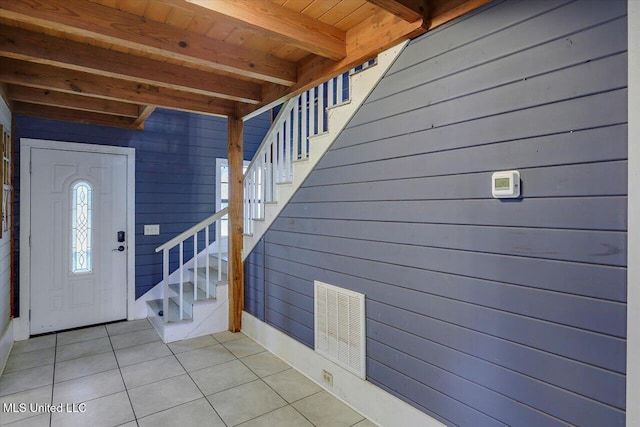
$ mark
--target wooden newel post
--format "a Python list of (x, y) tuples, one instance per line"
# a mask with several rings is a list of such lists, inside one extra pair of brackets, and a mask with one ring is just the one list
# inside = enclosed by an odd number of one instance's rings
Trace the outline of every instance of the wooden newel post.
[(229, 199), (228, 203), (229, 213), (228, 259), (230, 263), (229, 274), (229, 331), (238, 333), (241, 329), (241, 321), (244, 299), (244, 281), (242, 255), (243, 236), (243, 120), (228, 116), (228, 157), (229, 179)]

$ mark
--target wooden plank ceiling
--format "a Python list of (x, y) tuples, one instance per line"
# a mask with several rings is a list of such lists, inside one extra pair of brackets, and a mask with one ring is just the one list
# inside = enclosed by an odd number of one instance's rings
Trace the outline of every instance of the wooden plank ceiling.
[(145, 120), (156, 107), (240, 118), (249, 117), (374, 57), (380, 52), (406, 39), (415, 37), (488, 2), (484, 0), (0, 0), (0, 92), (11, 102), (14, 113), (119, 127), (142, 128)]

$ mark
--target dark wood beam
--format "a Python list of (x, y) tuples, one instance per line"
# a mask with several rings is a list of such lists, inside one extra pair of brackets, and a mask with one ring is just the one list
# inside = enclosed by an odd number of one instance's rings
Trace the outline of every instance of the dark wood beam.
[(229, 273), (229, 331), (238, 333), (241, 329), (242, 312), (244, 303), (244, 275), (242, 258), (243, 234), (243, 121), (230, 115), (228, 119), (228, 156), (229, 178), (229, 229), (228, 256), (230, 264)]
[(126, 128), (133, 129), (138, 129), (134, 123), (135, 119), (130, 117), (123, 117), (76, 110), (67, 109), (42, 105), (31, 104), (22, 102), (14, 102), (14, 114), (24, 115), (56, 120), (67, 121), (105, 126)]
[(8, 94), (9, 99), (26, 103), (51, 106), (117, 116), (136, 118), (139, 116), (139, 107), (133, 104), (66, 93), (58, 92), (50, 90), (19, 86), (10, 86)]
[(67, 68), (72, 70), (96, 73), (107, 76), (132, 80), (138, 82), (248, 103), (258, 103), (261, 99), (261, 88), (259, 84), (241, 80), (204, 71), (193, 69), (134, 55), (106, 49), (9, 26), (0, 25), (0, 56)]
[(346, 57), (345, 33), (344, 31), (318, 20), (267, 0), (166, 0), (162, 1), (174, 7), (182, 7), (192, 11), (209, 14), (213, 12), (227, 22), (240, 27), (258, 31), (263, 35), (320, 56), (336, 60)]
[(377, 6), (408, 22), (414, 22), (424, 17), (427, 12), (427, 9), (425, 5), (425, 0), (367, 0), (368, 2)]
[(189, 32), (115, 9), (84, 0), (0, 0), (0, 17), (35, 26), (44, 29), (51, 29), (98, 40), (138, 51), (172, 58), (213, 69), (284, 85), (292, 85), (296, 80), (295, 64), (265, 53), (231, 45), (205, 36)]
[(128, 81), (69, 70), (65, 70), (50, 66), (30, 63), (0, 57), (0, 80), (11, 84), (51, 90), (66, 93), (89, 96), (143, 105), (153, 105), (173, 109), (213, 115), (226, 116), (235, 112), (233, 102), (191, 93)]

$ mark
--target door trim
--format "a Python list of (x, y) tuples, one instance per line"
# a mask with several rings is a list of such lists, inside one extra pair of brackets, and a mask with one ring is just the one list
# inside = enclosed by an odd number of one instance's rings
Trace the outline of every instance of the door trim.
[(31, 213), (30, 209), (31, 191), (31, 177), (30, 172), (31, 148), (87, 152), (92, 153), (125, 155), (127, 159), (127, 195), (126, 199), (127, 211), (126, 219), (127, 223), (126, 229), (128, 237), (127, 266), (127, 318), (132, 321), (135, 298), (135, 148), (99, 145), (26, 138), (20, 138), (20, 145), (20, 229), (19, 240), (21, 247), (28, 250), (19, 250), (19, 264), (20, 268), (19, 279), (20, 299), (19, 297), (20, 317), (14, 319), (14, 340), (21, 340), (28, 339), (30, 335), (30, 323), (29, 314), (31, 299), (31, 285), (30, 270), (31, 252), (29, 248), (29, 237), (31, 233)]

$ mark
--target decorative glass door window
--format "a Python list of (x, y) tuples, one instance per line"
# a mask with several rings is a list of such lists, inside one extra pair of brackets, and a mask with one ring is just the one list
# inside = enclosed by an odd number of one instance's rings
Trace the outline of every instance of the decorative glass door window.
[(71, 271), (75, 274), (87, 273), (92, 272), (92, 188), (89, 183), (81, 181), (76, 183), (73, 187), (72, 194), (72, 225), (71, 229), (72, 233), (71, 240)]

